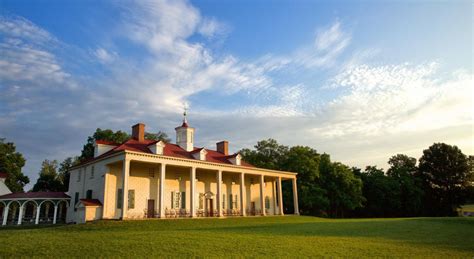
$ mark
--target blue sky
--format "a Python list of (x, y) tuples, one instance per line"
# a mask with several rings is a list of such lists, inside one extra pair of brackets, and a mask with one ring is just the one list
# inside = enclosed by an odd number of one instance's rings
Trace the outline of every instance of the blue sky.
[(230, 141), (232, 151), (252, 146), (259, 140), (271, 137), (286, 145), (307, 145), (332, 155), (333, 159), (355, 166), (376, 165), (386, 168), (386, 162), (391, 155), (402, 152), (419, 158), (423, 149), (438, 141), (457, 145), (467, 154), (473, 154), (473, 101), (472, 78), (473, 51), (472, 4), (468, 1), (286, 1), (0, 1), (0, 136), (14, 142), (28, 160), (24, 172), (35, 182), (42, 159), (62, 159), (79, 153), (86, 139), (97, 127), (130, 131), (130, 126), (139, 121), (146, 124), (149, 131), (163, 130), (174, 138), (173, 128), (180, 123), (183, 103), (189, 105), (189, 122), (197, 128), (196, 139), (198, 145), (212, 148), (215, 142), (225, 139)]

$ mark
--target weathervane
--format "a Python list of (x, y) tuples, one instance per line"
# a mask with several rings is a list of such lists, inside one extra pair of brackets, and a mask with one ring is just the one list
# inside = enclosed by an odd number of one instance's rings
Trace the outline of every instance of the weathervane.
[(186, 119), (187, 114), (187, 110), (188, 108), (186, 103), (183, 103), (183, 111), (184, 109), (183, 116), (183, 122), (186, 123), (187, 123), (187, 117)]

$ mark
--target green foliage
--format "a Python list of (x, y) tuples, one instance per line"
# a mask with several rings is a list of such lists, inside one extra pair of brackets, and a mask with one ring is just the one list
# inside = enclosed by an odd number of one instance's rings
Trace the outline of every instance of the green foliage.
[(426, 196), (425, 202), (430, 205), (429, 213), (437, 215), (454, 215), (457, 208), (465, 202), (466, 198), (465, 194), (469, 184), (469, 169), (467, 157), (459, 150), (457, 146), (453, 146), (442, 143), (435, 143), (427, 149), (423, 151), (423, 155), (419, 160), (419, 177), (423, 180)]
[(165, 132), (159, 131), (156, 133), (152, 133), (146, 132), (145, 135), (145, 139), (149, 140), (162, 141), (166, 143), (170, 143), (171, 141), (171, 140)]
[(34, 257), (49, 258), (93, 257), (134, 258), (150, 257), (169, 258), (203, 258), (216, 257), (239, 258), (318, 258), (322, 257), (381, 258), (401, 257), (414, 258), (471, 258), (474, 253), (474, 219), (462, 218), (421, 218), (399, 219), (327, 219), (312, 217), (260, 217), (213, 219), (155, 220), (103, 221), (85, 224), (35, 228), (31, 227), (13, 227), (0, 230), (1, 249), (0, 258)]
[(96, 140), (100, 140), (109, 141), (117, 143), (122, 143), (129, 139), (131, 137), (128, 133), (120, 131), (120, 130), (115, 132), (109, 129), (101, 130), (103, 129), (97, 128), (93, 135), (88, 137), (87, 142), (84, 146), (82, 151), (81, 152), (80, 160), (83, 161), (94, 157), (94, 144)]
[(253, 165), (258, 167), (277, 170), (282, 167), (281, 163), (288, 152), (288, 146), (279, 145), (276, 140), (272, 139), (268, 139), (257, 142), (257, 145), (254, 146), (255, 150), (245, 149), (241, 149), (240, 153), (244, 158), (248, 162)]
[(21, 169), (25, 164), (25, 160), (22, 154), (16, 151), (16, 147), (13, 143), (9, 142), (5, 142), (5, 138), (0, 138), (0, 172), (7, 173), (7, 178), (5, 183), (9, 189), (13, 192), (22, 192), (25, 185), (29, 183), (29, 178), (22, 173)]
[(51, 160), (43, 160), (41, 169), (39, 173), (39, 177), (36, 183), (33, 188), (33, 192), (46, 191), (63, 191), (63, 185), (61, 181), (57, 172), (58, 166), (58, 162), (55, 160), (49, 161)]
[(349, 167), (338, 162), (332, 163), (328, 154), (323, 154), (321, 158), (320, 170), (321, 176), (320, 186), (325, 189), (329, 205), (327, 212), (328, 215), (334, 217), (343, 217), (346, 213), (362, 206), (362, 202), (365, 200), (362, 194), (362, 182), (360, 178), (356, 176), (352, 170)]
[[(93, 135), (88, 137), (87, 142), (83, 147), (79, 159), (81, 162), (94, 157), (94, 144), (96, 140), (100, 140), (109, 141), (120, 144), (126, 141), (132, 137), (128, 133), (121, 131), (115, 131), (108, 129), (103, 130), (99, 128), (97, 128)], [(156, 133), (151, 133), (145, 132), (145, 139), (152, 140), (161, 140), (167, 143), (171, 142), (171, 140), (165, 132), (159, 131)]]
[(383, 170), (379, 169), (374, 166), (367, 166), (364, 172), (362, 172), (361, 177), (364, 184), (363, 189), (363, 194), (366, 200), (363, 210), (360, 212), (361, 216), (368, 217), (392, 217), (398, 214), (401, 208), (400, 199), (400, 195), (398, 183), (394, 178), (385, 175)]
[(62, 186), (61, 191), (68, 191), (70, 176), (70, 168), (80, 163), (79, 157), (77, 156), (75, 157), (69, 157), (64, 160), (59, 166), (58, 175), (59, 181), (61, 182)]
[(418, 169), (416, 165), (416, 159), (402, 154), (397, 154), (389, 159), (388, 163), (390, 167), (387, 172), (387, 175), (397, 181), (398, 185), (400, 209), (395, 216), (418, 216), (422, 214), (423, 206), (424, 193), (421, 182), (421, 179), (416, 176)]
[[(297, 172), (299, 206), (301, 214), (310, 215), (327, 215), (335, 217), (339, 216), (343, 216), (345, 211), (352, 210), (360, 206), (363, 200), (362, 193), (362, 183), (347, 166), (337, 163), (332, 163), (328, 154), (319, 155), (317, 151), (309, 147), (297, 146), (291, 148), (278, 144), (274, 139), (269, 139), (258, 142), (254, 150), (246, 149), (241, 150), (240, 153), (246, 161), (258, 167), (270, 169)], [(290, 182), (283, 182), (283, 201), (285, 213), (291, 213), (294, 211), (293, 204), (293, 196)]]

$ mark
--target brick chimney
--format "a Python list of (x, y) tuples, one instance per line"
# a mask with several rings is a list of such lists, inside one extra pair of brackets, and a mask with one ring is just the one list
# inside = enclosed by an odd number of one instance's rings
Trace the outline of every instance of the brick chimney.
[(217, 152), (221, 153), (225, 155), (228, 155), (228, 141), (223, 141), (216, 143), (216, 148)]
[(132, 126), (132, 138), (140, 142), (143, 142), (144, 140), (145, 128), (145, 124), (141, 123), (137, 123), (136, 125)]

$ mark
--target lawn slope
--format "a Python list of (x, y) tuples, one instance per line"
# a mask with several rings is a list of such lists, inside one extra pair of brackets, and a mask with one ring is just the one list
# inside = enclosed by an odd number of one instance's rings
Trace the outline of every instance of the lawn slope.
[(351, 256), (349, 257), (372, 256), (461, 257), (470, 258), (474, 257), (474, 219), (462, 218), (419, 218), (397, 219), (326, 219), (310, 217), (284, 216), (286, 217), (265, 217), (217, 219), (146, 220), (142, 221), (104, 221), (80, 225), (72, 225), (43, 228), (16, 228), (0, 229), (0, 257), (36, 256), (55, 257), (113, 256), (136, 257), (164, 256), (195, 257), (226, 257), (230, 256), (265, 257)]

